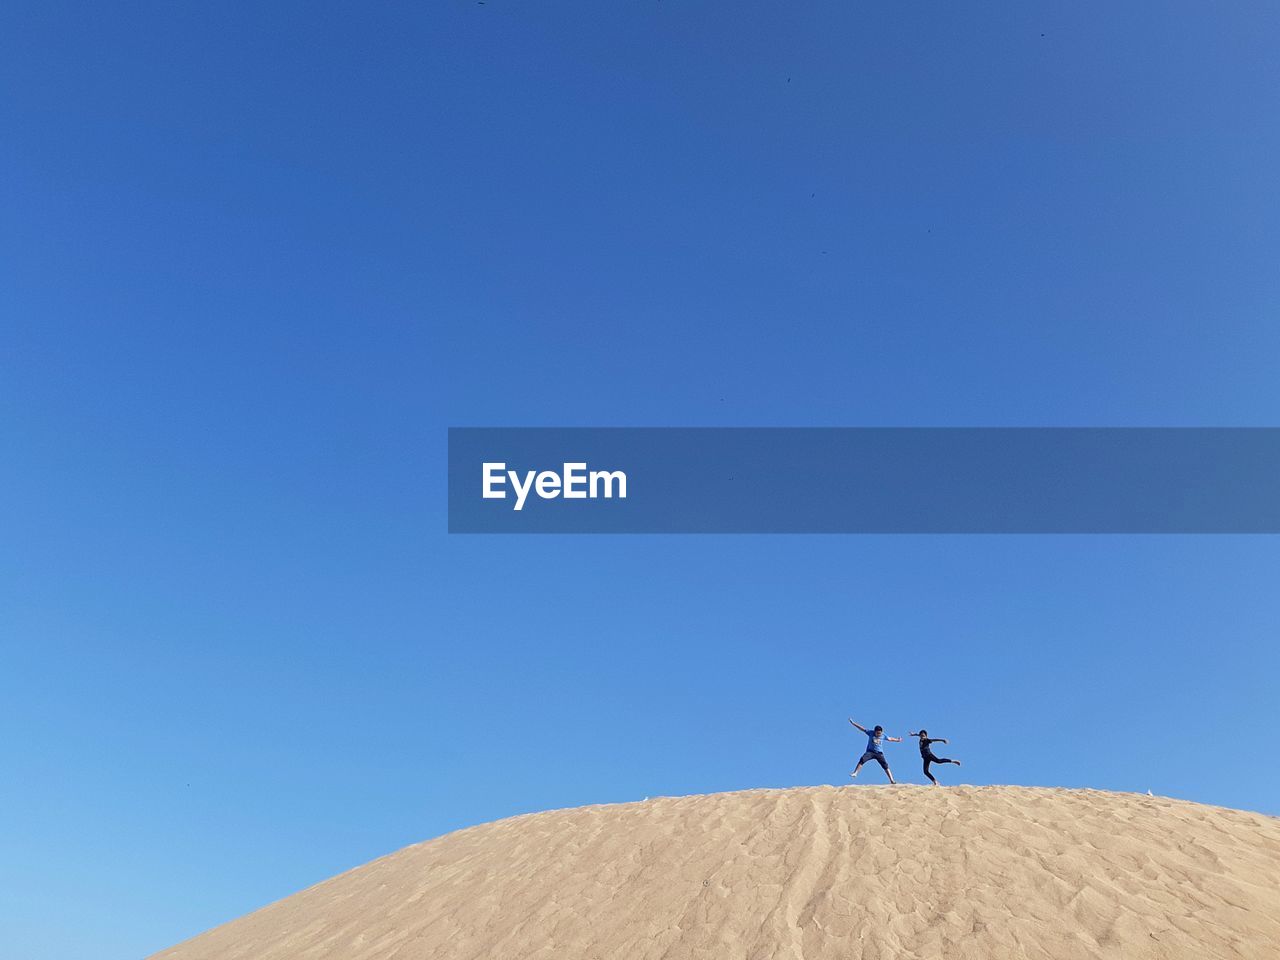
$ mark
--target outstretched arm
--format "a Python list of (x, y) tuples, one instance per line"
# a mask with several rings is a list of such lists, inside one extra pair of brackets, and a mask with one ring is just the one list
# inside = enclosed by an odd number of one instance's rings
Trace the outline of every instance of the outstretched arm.
[(909, 737), (916, 737), (920, 736), (918, 732), (913, 732), (909, 731), (908, 734)]
[(866, 729), (855, 721), (849, 718), (849, 723), (862, 732), (867, 733)]
[(899, 737), (893, 737), (889, 736), (885, 738), (890, 742), (898, 742), (898, 743), (902, 742), (903, 738)]

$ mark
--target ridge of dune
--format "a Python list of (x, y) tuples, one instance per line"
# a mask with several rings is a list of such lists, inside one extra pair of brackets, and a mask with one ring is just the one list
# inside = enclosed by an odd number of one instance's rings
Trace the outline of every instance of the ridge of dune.
[(1146, 795), (1025, 787), (846, 786), (747, 791), (548, 811), (468, 828), (401, 849), (161, 952), (151, 960), (796, 960), (1007, 960), (1280, 958), (1280, 820), (1259, 814)]

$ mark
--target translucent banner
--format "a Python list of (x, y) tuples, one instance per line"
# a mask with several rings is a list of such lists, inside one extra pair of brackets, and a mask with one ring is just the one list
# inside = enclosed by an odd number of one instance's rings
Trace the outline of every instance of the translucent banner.
[(454, 428), (449, 431), (448, 516), (452, 533), (1280, 533), (1280, 428)]

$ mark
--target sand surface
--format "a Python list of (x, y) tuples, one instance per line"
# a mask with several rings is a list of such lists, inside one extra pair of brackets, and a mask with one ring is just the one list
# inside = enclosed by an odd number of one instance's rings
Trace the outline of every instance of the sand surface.
[(164, 960), (610, 960), (800, 960), (1072, 958), (1280, 958), (1280, 819), (1138, 794), (1003, 787), (852, 786), (753, 791), (551, 811), (474, 827), (410, 847), (350, 871), (156, 955)]

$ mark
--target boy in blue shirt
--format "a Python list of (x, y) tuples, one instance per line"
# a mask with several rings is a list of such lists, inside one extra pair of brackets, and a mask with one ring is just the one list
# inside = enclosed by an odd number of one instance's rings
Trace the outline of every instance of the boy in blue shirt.
[(902, 738), (887, 737), (882, 726), (876, 725), (871, 731), (849, 718), (849, 722), (868, 737), (867, 746), (856, 767), (851, 773), (851, 777), (856, 778), (862, 765), (869, 760), (875, 760), (880, 764), (886, 773), (891, 784), (896, 783), (882, 750), (882, 742), (886, 740), (890, 742), (902, 742)]

